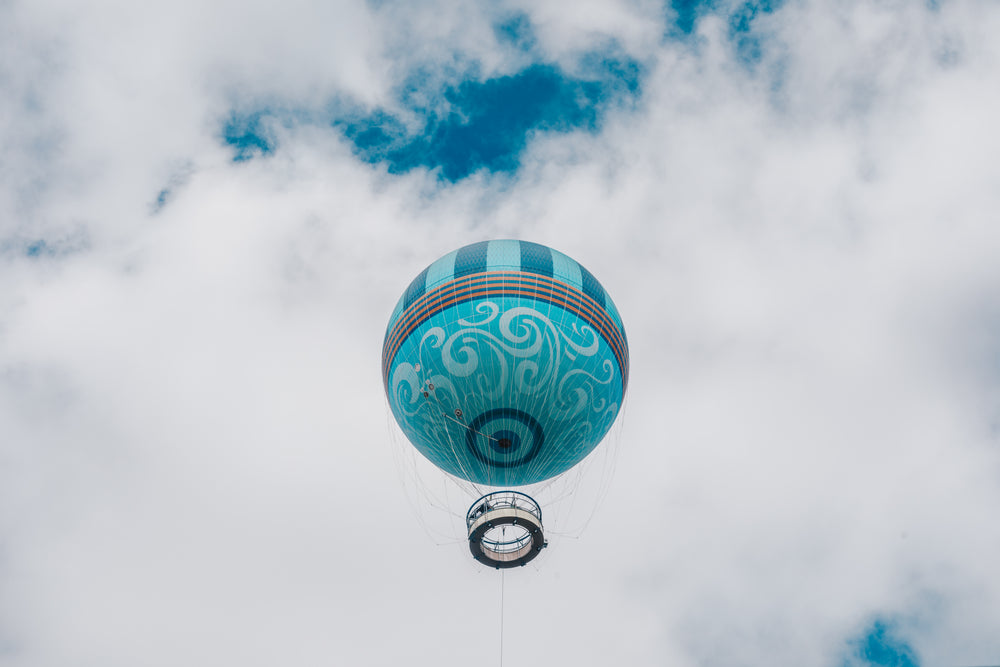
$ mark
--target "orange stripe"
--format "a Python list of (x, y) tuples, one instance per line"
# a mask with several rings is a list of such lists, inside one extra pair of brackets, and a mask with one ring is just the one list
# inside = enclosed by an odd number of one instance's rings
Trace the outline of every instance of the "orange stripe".
[[(402, 341), (428, 318), (447, 307), (468, 299), (488, 293), (490, 289), (496, 286), (495, 280), (487, 284), (486, 291), (473, 292), (474, 283), (492, 279), (488, 277), (468, 281), (467, 285), (455, 286), (455, 281), (433, 292), (427, 296), (439, 295), (432, 302), (423, 304), (421, 308), (415, 308), (421, 301), (415, 303), (410, 307), (414, 310), (404, 315), (394, 328), (383, 354), (387, 357), (384, 372), (388, 372), (388, 360), (394, 357)], [(592, 307), (587, 308), (587, 314), (573, 307), (564, 299), (561, 305), (575, 313), (596, 327), (610, 344), (622, 366), (624, 343), (616, 325), (603, 313), (594, 313)], [(574, 299), (575, 295), (567, 291), (565, 286), (552, 282), (557, 287), (563, 287), (562, 293), (544, 289), (547, 285), (535, 279), (535, 291), (527, 293), (520, 291), (508, 291), (519, 296), (534, 296), (540, 291), (547, 294), (557, 294)], [(500, 293), (508, 293), (502, 280)], [(595, 322), (590, 318), (596, 315), (600, 317), (601, 323)], [(576, 296), (577, 305), (589, 306), (586, 302), (580, 303), (580, 299)], [(408, 323), (404, 326), (400, 326), (404, 321)], [(521, 274), (505, 274), (517, 276)]]
[(478, 283), (493, 283), (498, 278), (512, 277), (522, 283), (531, 283), (537, 286), (553, 286), (562, 291), (560, 295), (574, 300), (585, 308), (591, 316), (601, 320), (610, 332), (620, 351), (626, 348), (623, 336), (617, 326), (606, 313), (606, 311), (588, 296), (569, 286), (554, 280), (545, 278), (537, 274), (529, 274), (522, 272), (483, 272), (458, 279), (429, 292), (412, 304), (394, 326), (385, 346), (387, 349), (394, 346), (398, 337), (409, 335), (415, 327), (408, 326), (415, 320), (425, 321), (429, 309), (433, 309), (432, 315), (439, 311), (437, 307), (445, 299), (452, 295), (470, 291)]
[[(569, 286), (556, 281), (543, 281), (540, 275), (515, 272), (487, 272), (464, 277), (442, 286), (418, 299), (397, 321), (385, 343), (383, 357), (383, 375), (387, 385), (389, 367), (403, 341), (427, 319), (453, 305), (492, 293), (513, 296), (542, 297), (540, 300), (562, 307), (579, 316), (597, 329), (612, 348), (620, 367), (624, 387), (627, 382), (628, 371), (627, 354), (622, 334), (616, 325), (591, 298)], [(504, 277), (516, 278), (515, 284), (508, 286)], [(486, 283), (483, 287), (476, 289), (478, 283)], [(564, 298), (545, 298), (545, 295)]]
[[(491, 278), (491, 274), (477, 274), (475, 279), (466, 281), (465, 285), (456, 286), (455, 281), (427, 295), (427, 299), (422, 299), (412, 305), (410, 312), (405, 314), (397, 323), (385, 345), (386, 367), (383, 372), (387, 372), (388, 360), (394, 357), (401, 343), (419, 324), (443, 309), (458, 302), (489, 293), (490, 289), (496, 287), (496, 281)], [(520, 282), (535, 282), (536, 291), (530, 292), (507, 290), (504, 282), (500, 281), (500, 294), (509, 291), (519, 296), (536, 296), (539, 291), (548, 294), (555, 294), (572, 299), (578, 304), (586, 307), (586, 315), (576, 308), (572, 308), (565, 298), (560, 303), (556, 301), (543, 300), (566, 307), (596, 327), (613, 348), (621, 366), (623, 365), (625, 345), (617, 326), (602, 312), (594, 312), (594, 308), (585, 301), (581, 301), (580, 297), (589, 298), (578, 292), (574, 295), (569, 288), (554, 281), (549, 284), (562, 289), (559, 293), (544, 289), (546, 285), (540, 280), (534, 279)], [(488, 281), (486, 291), (474, 292), (474, 283)], [(602, 324), (592, 321), (594, 316), (598, 317)], [(420, 303), (432, 297), (437, 297), (428, 303)], [(522, 274), (506, 274), (523, 278)]]

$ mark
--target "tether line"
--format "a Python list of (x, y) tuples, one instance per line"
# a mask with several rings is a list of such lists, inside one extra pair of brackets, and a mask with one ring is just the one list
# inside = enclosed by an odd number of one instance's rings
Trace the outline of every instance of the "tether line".
[(504, 570), (500, 568), (500, 643), (499, 647), (500, 663), (500, 667), (503, 667), (503, 640), (504, 618)]

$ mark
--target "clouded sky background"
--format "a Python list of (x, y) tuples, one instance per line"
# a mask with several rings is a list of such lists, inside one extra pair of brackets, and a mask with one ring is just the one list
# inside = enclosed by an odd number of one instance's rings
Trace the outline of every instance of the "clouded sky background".
[[(633, 371), (612, 484), (585, 531), (559, 537), (532, 566), (505, 574), (504, 659), (510, 664), (934, 666), (1000, 665), (1000, 246), (1000, 131), (1000, 6), (986, 0), (785, 2), (517, 1), (156, 2), (0, 0), (0, 666), (495, 664), (498, 658), (499, 576), (474, 564), (462, 542), (444, 543), (425, 533), (400, 478), (380, 380), (380, 349), (389, 312), (414, 275), (439, 256), (468, 242), (519, 237), (553, 246), (586, 265), (616, 300), (629, 335)], [(472, 499), (449, 498), (460, 515)]]

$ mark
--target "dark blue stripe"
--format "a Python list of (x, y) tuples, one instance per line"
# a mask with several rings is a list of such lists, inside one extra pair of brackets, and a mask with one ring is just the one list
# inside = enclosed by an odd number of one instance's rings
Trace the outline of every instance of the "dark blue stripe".
[(578, 264), (581, 272), (582, 284), (583, 293), (595, 300), (603, 309), (606, 305), (606, 299), (604, 289), (593, 275), (583, 266)]
[(550, 248), (539, 244), (520, 240), (521, 270), (530, 273), (539, 274), (548, 277), (553, 277), (553, 260)]
[(467, 275), (476, 273), (485, 272), (487, 268), (487, 251), (489, 242), (485, 241), (466, 246), (457, 251), (454, 266), (454, 279)]
[(409, 286), (406, 293), (404, 304), (404, 310), (411, 305), (425, 293), (426, 287), (426, 279), (428, 271), (430, 267), (427, 267), (417, 276)]

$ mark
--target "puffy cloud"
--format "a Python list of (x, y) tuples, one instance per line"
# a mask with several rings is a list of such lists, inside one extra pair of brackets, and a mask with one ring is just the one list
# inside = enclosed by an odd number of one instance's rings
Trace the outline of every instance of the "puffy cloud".
[[(427, 263), (455, 247), (484, 238), (521, 237), (555, 246), (585, 264), (614, 296), (628, 331), (634, 364), (615, 478), (586, 532), (559, 538), (533, 568), (506, 574), (505, 656), (582, 664), (840, 664), (871, 636), (889, 637), (916, 664), (982, 664), (997, 661), (999, 459), (997, 445), (997, 178), (997, 9), (989, 3), (604, 3), (506, 3), (309, 3), (9, 3), (0, 10), (0, 456), (0, 656), (5, 664), (234, 662), (438, 662), (443, 654), (489, 656), (498, 647), (498, 580), (472, 565), (462, 541), (434, 546), (414, 516), (439, 510), (406, 503), (394, 466), (378, 368), (384, 324), (400, 292)], [(470, 126), (511, 102), (476, 97), (532, 71), (550, 74), (560, 95), (600, 122), (521, 122), (494, 162), (441, 179), (441, 144), (420, 137), (450, 108)], [(349, 112), (373, 127), (379, 113), (424, 150), (399, 169), (334, 121)], [(617, 103), (597, 104), (582, 87), (589, 80)], [(467, 501), (457, 492), (444, 502), (461, 514)]]

